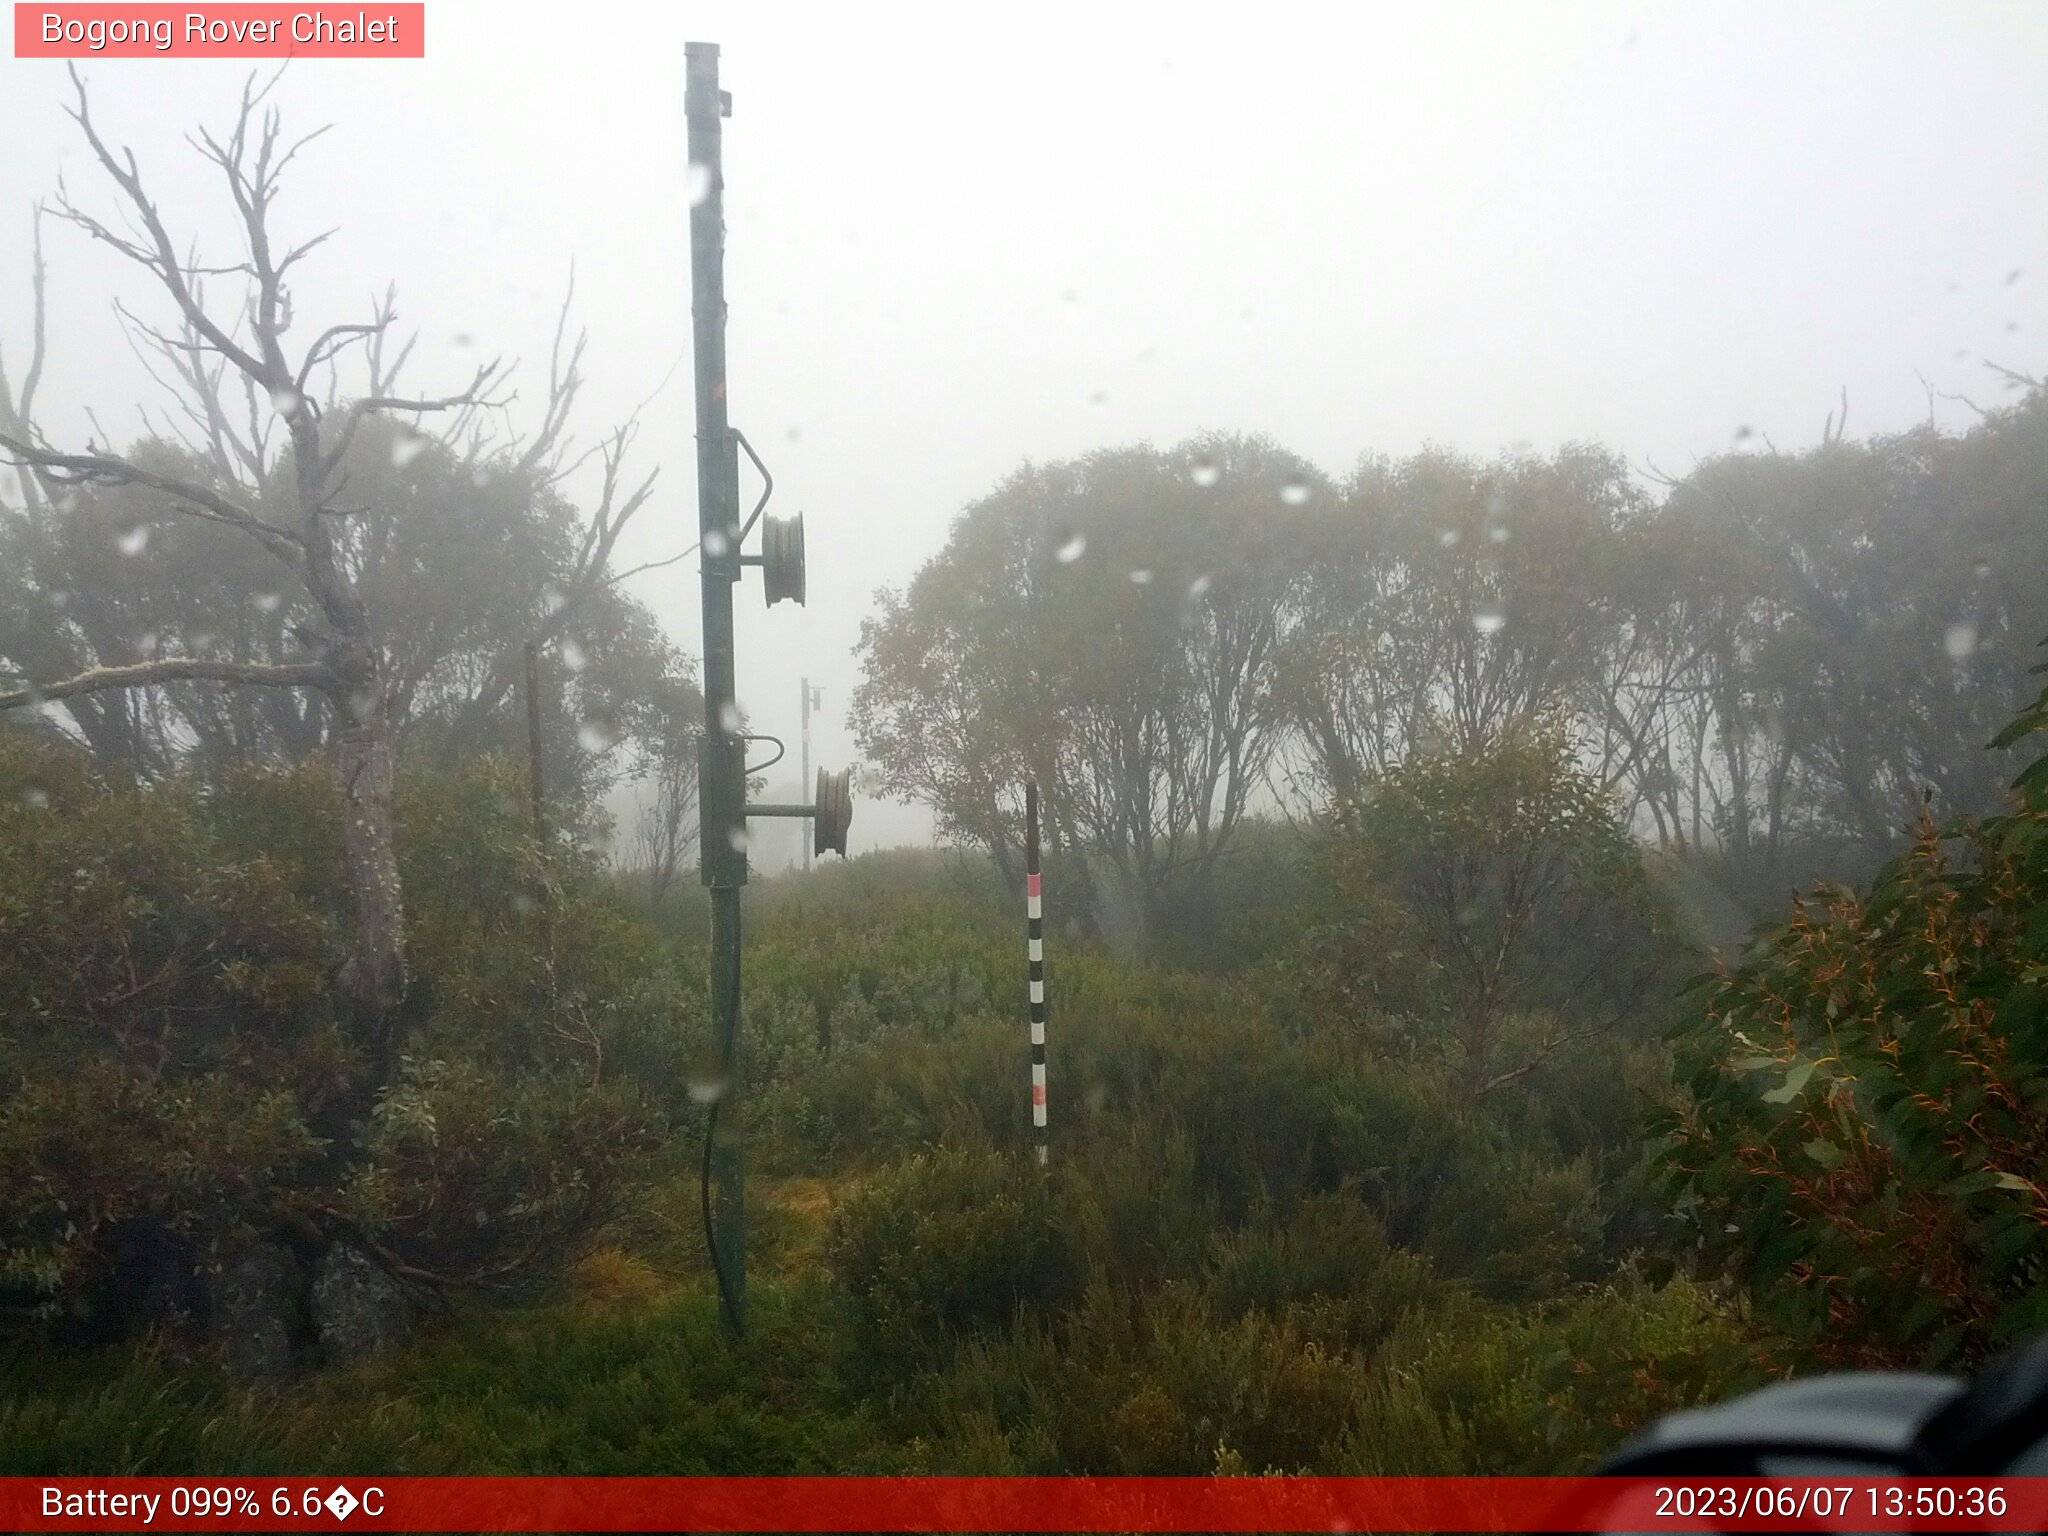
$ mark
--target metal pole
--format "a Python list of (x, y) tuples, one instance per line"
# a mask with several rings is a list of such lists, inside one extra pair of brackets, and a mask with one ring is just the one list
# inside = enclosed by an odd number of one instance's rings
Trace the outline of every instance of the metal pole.
[(742, 1106), (739, 1031), (741, 938), (740, 892), (746, 881), (744, 748), (735, 698), (733, 590), (740, 576), (737, 445), (729, 426), (725, 350), (726, 308), (723, 284), (722, 118), (730, 113), (730, 100), (719, 88), (717, 45), (690, 41), (686, 46), (687, 145), (692, 174), (706, 190), (690, 213), (693, 337), (703, 625), (703, 688), (706, 725), (700, 748), (700, 869), (711, 898), (710, 970), (711, 1022), (718, 1064), (708, 1165), (716, 1191), (715, 1217), (707, 1220), (725, 1321), (734, 1334), (744, 1330), (746, 1289), (740, 1113)]

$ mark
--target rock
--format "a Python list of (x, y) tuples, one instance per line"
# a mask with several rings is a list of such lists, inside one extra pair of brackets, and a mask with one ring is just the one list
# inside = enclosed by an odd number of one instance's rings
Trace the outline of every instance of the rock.
[(304, 1274), (295, 1255), (281, 1244), (265, 1242), (247, 1247), (227, 1260), (215, 1274), (211, 1286), (210, 1333), (224, 1351), (229, 1372), (241, 1382), (260, 1385), (281, 1385), (291, 1379), (297, 1362), (296, 1339), (302, 1326)]
[(387, 1271), (358, 1249), (337, 1244), (319, 1261), (311, 1290), (311, 1316), (315, 1332), (331, 1363), (346, 1364), (373, 1359), (404, 1344), (410, 1335), (415, 1318), (415, 1307), (402, 1286)]

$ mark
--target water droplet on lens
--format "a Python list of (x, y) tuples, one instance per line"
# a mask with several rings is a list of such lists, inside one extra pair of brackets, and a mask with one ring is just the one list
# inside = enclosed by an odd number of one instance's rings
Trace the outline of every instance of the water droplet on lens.
[(1206, 574), (1196, 578), (1189, 586), (1188, 595), (1191, 600), (1199, 601), (1210, 589), (1213, 583), (1213, 578)]
[(1510, 531), (1505, 525), (1497, 524), (1488, 529), (1488, 539), (1494, 543), (1504, 543), (1510, 538)]
[(1473, 621), (1475, 629), (1483, 636), (1491, 636), (1498, 633), (1505, 625), (1506, 617), (1504, 610), (1498, 604), (1483, 604), (1474, 610)]
[(578, 743), (587, 751), (594, 753), (603, 753), (616, 746), (623, 736), (616, 722), (601, 716), (594, 716), (583, 721), (578, 730)]
[(1978, 648), (1977, 629), (1973, 622), (1965, 620), (1950, 625), (1945, 633), (1944, 644), (1946, 652), (1951, 659), (1959, 662), (1965, 660)]
[(48, 807), (50, 797), (47, 791), (37, 786), (32, 785), (22, 791), (20, 798), (23, 807), (30, 810), (39, 810)]
[(288, 419), (296, 415), (303, 405), (303, 397), (294, 389), (288, 386), (279, 386), (269, 391), (269, 397), (275, 411)]
[(714, 529), (704, 535), (702, 541), (703, 552), (713, 559), (723, 557), (731, 548), (730, 539), (723, 530)]
[(1738, 426), (1734, 431), (1732, 440), (1738, 444), (1748, 441), (1754, 434), (1754, 429), (1746, 424)]
[(1988, 560), (1979, 560), (1974, 567), (1974, 573), (1977, 579), (1982, 580), (1989, 578), (1993, 569), (1992, 563)]
[(394, 467), (403, 469), (419, 457), (431, 441), (425, 433), (403, 428), (393, 439), (391, 450), (391, 462)]
[(1056, 549), (1056, 558), (1062, 563), (1072, 563), (1080, 558), (1086, 550), (1086, 535), (1076, 532), (1067, 537)]
[(253, 606), (261, 613), (268, 614), (276, 612), (283, 603), (282, 593), (271, 591), (256, 593), (252, 599)]
[(1135, 585), (1148, 585), (1152, 579), (1152, 572), (1147, 569), (1134, 569), (1129, 574), (1130, 581)]
[(562, 661), (566, 669), (572, 673), (581, 673), (588, 666), (588, 655), (583, 646), (573, 639), (564, 639), (561, 648)]
[(1301, 506), (1309, 500), (1310, 489), (1306, 481), (1298, 477), (1291, 477), (1282, 486), (1279, 493), (1282, 503), (1291, 506)]
[(1438, 541), (1441, 548), (1448, 549), (1455, 547), (1460, 542), (1460, 535), (1456, 529), (1446, 528), (1439, 532)]
[(1190, 476), (1196, 486), (1204, 489), (1214, 487), (1220, 480), (1220, 467), (1213, 457), (1204, 454), (1197, 457), (1191, 467)]
[(727, 700), (721, 703), (718, 712), (721, 731), (728, 735), (736, 735), (742, 732), (744, 725), (742, 713), (734, 701)]
[(692, 161), (687, 166), (685, 184), (689, 207), (694, 208), (705, 202), (713, 189), (713, 176), (710, 166)]
[(687, 1079), (687, 1092), (694, 1103), (707, 1106), (725, 1098), (731, 1089), (731, 1078), (713, 1061), (693, 1066)]
[(740, 853), (745, 853), (749, 845), (749, 836), (743, 825), (732, 829), (728, 834), (728, 842), (733, 851)]
[(567, 594), (555, 583), (550, 582), (544, 586), (542, 596), (545, 607), (550, 614), (559, 612), (568, 602)]
[(139, 555), (145, 551), (151, 539), (151, 529), (146, 525), (139, 525), (117, 539), (117, 547), (122, 555), (130, 557)]

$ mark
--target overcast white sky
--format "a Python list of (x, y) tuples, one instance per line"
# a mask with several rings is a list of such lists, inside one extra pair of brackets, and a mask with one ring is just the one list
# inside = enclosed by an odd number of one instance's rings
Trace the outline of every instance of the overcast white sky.
[[(422, 339), (411, 383), (459, 384), (483, 350), (540, 363), (572, 257), (591, 343), (582, 429), (593, 436), (684, 362), (649, 412), (643, 455), (665, 471), (626, 563), (668, 554), (694, 538), (682, 79), (685, 40), (717, 40), (735, 107), (726, 135), (732, 413), (775, 472), (778, 511), (807, 511), (811, 606), (764, 611), (752, 576), (740, 602), (741, 700), (761, 729), (794, 735), (800, 673), (827, 689), (816, 759), (847, 762), (851, 648), (876, 587), (901, 583), (943, 543), (950, 518), (1020, 462), (1217, 428), (1266, 432), (1339, 475), (1364, 452), (1600, 440), (1675, 472), (1750, 427), (1786, 449), (1812, 442), (1845, 387), (1854, 435), (1924, 420), (1933, 388), (1999, 398), (1984, 361), (2048, 370), (2048, 8), (2038, 4), (1118, 4), (555, 4), (430, 0), (425, 61), (300, 61), (278, 89), (290, 126), (336, 125), (295, 172), (282, 220), (301, 235), (339, 223), (298, 296), (312, 322), (348, 319), (389, 279)], [(222, 202), (181, 133), (230, 114), (244, 66), (174, 59), (87, 65), (107, 135), (134, 147), (174, 226), (219, 240)], [(63, 172), (88, 200), (103, 197), (68, 118), (62, 63), (0, 60), (0, 348), (18, 360), (27, 346), (29, 213)], [(111, 322), (109, 296), (143, 289), (69, 230), (51, 231), (53, 346), (41, 415), (59, 441), (88, 404), (119, 427), (150, 394)], [(636, 590), (697, 650), (693, 563), (641, 579)], [(921, 836), (920, 813), (861, 802), (855, 848)], [(1936, 400), (1937, 417), (1961, 426), (1968, 409)]]

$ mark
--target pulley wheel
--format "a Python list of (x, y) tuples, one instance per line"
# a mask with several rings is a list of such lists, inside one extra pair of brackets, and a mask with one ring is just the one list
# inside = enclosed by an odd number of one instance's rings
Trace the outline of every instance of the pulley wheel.
[(829, 851), (846, 856), (848, 830), (851, 818), (850, 769), (833, 775), (820, 767), (817, 776), (814, 810), (814, 854), (821, 855)]
[(767, 515), (763, 521), (762, 562), (766, 603), (771, 606), (788, 598), (803, 606), (806, 598), (804, 529), (803, 514), (799, 512), (789, 520)]

